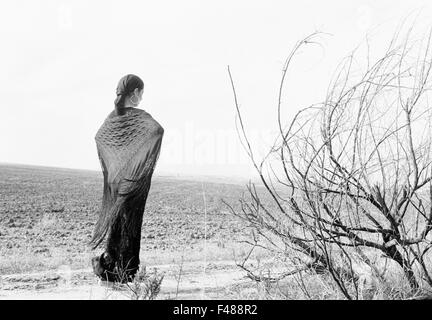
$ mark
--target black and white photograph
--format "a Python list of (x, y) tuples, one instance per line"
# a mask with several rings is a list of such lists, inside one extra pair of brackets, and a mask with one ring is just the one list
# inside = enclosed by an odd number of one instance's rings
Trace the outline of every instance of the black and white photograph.
[(245, 319), (265, 317), (257, 301), (340, 300), (432, 300), (432, 2), (424, 0), (356, 0), (297, 1), (275, 0), (164, 1), (134, 0), (19, 0), (0, 2), (0, 300), (152, 300), (146, 306), (168, 300), (171, 306), (164, 309), (171, 317), (212, 318), (239, 315)]

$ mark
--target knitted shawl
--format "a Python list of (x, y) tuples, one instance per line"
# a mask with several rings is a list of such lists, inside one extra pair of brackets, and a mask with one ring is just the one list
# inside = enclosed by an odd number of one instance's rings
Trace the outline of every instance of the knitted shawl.
[[(102, 204), (95, 230), (91, 243), (94, 249), (101, 243), (112, 226), (117, 223), (122, 215), (128, 213), (124, 211), (131, 207), (138, 208), (143, 213), (153, 171), (158, 159), (164, 130), (147, 112), (140, 110), (141, 112), (112, 117), (108, 117), (98, 131), (95, 137), (99, 159), (101, 164), (104, 179), (104, 183)], [(133, 226), (140, 221), (139, 216), (135, 219), (128, 219), (129, 226), (125, 226), (126, 230), (140, 232), (141, 226)]]

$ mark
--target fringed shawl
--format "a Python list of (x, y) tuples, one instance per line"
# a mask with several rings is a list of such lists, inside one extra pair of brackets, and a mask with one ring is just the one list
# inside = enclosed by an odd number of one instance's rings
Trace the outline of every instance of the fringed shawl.
[[(131, 207), (144, 210), (146, 200), (154, 168), (158, 159), (164, 130), (146, 111), (138, 113), (129, 114), (107, 118), (97, 133), (95, 138), (99, 157), (103, 173), (104, 183), (102, 206), (91, 243), (95, 249), (102, 241), (111, 228), (125, 212), (124, 211)], [(124, 227), (131, 232), (141, 229), (131, 225)], [(134, 224), (141, 219), (129, 219), (129, 223)]]

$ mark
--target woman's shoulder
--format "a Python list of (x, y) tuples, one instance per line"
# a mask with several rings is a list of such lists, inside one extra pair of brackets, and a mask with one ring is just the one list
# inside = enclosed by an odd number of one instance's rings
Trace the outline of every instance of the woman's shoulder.
[(128, 114), (140, 114), (147, 113), (144, 110), (136, 108), (130, 108), (132, 109), (128, 110)]
[(124, 114), (119, 114), (117, 110), (115, 109), (109, 114), (107, 118), (112, 118), (120, 116), (127, 115), (141, 114), (146, 113), (144, 110), (136, 108), (127, 108), (124, 112)]
[(151, 114), (143, 110), (142, 110), (145, 117), (148, 119), (150, 125), (151, 122), (152, 131), (157, 134), (163, 135), (164, 133), (164, 129), (160, 124), (160, 123), (153, 118)]
[(118, 111), (114, 110), (108, 114), (107, 119), (113, 118), (113, 117), (117, 116), (117, 112)]

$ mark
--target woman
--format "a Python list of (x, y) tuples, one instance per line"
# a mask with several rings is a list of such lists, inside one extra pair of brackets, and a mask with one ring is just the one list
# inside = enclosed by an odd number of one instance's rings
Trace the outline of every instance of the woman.
[(104, 183), (102, 206), (91, 243), (94, 249), (99, 246), (106, 236), (106, 244), (105, 251), (99, 256), (92, 259), (92, 263), (95, 274), (104, 280), (122, 282), (132, 281), (140, 263), (139, 257), (142, 219), (154, 169), (159, 155), (164, 130), (146, 111), (136, 108), (140, 103), (144, 89), (144, 83), (139, 77), (129, 74), (120, 79), (117, 88), (114, 111), (112, 111), (98, 131), (95, 138), (99, 157), (103, 173)]

